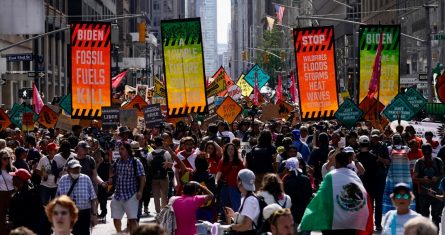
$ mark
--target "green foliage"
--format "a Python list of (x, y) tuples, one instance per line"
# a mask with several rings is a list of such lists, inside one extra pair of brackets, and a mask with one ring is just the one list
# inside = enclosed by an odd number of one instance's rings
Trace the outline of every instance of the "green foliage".
[[(266, 52), (256, 51), (255, 61), (265, 72), (271, 76), (271, 80), (274, 80), (275, 75), (275, 71), (279, 71), (283, 69), (284, 63), (281, 58), (277, 58), (277, 57), (267, 53)], [(264, 50), (275, 54), (280, 56), (281, 51), (275, 48), (281, 48), (281, 44), (284, 36), (281, 30), (275, 27), (272, 31), (265, 30), (263, 34), (263, 39), (261, 43), (257, 47)], [(272, 81), (273, 85), (275, 83)]]

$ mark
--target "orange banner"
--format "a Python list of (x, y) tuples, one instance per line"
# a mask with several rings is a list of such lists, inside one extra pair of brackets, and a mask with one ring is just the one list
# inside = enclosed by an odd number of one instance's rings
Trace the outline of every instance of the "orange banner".
[(111, 64), (110, 55), (111, 41), (111, 23), (103, 22), (77, 22), (71, 24), (71, 82), (72, 104), (72, 118), (98, 118), (101, 114), (101, 108), (107, 106), (111, 106), (111, 76), (110, 72)]
[(296, 58), (301, 116), (303, 120), (318, 119), (323, 119), (334, 118), (334, 114), (338, 107), (338, 101), (336, 79), (335, 61), (334, 30), (332, 26), (324, 27), (300, 28), (294, 29), (295, 51)]

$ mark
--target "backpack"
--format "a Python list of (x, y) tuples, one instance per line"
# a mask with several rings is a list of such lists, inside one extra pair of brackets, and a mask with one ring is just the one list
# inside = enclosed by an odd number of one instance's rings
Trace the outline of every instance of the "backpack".
[(260, 235), (264, 233), (263, 229), (267, 231), (267, 226), (265, 226), (265, 221), (263, 217), (263, 210), (267, 205), (267, 204), (262, 196), (256, 196), (255, 194), (251, 193), (249, 194), (248, 194), (244, 200), (242, 205), (240, 207), (239, 212), (241, 212), (243, 208), (245, 200), (250, 196), (252, 196), (256, 198), (258, 200), (260, 211), (257, 223), (254, 222), (256, 221), (253, 221), (254, 233)]
[[(139, 190), (140, 185), (140, 181), (139, 181), (137, 172), (138, 172), (137, 168), (137, 164), (138, 160), (140, 163), (140, 160), (135, 157), (133, 157), (132, 161), (133, 169), (133, 173), (135, 178), (136, 184), (136, 190)], [(115, 165), (119, 164), (117, 163), (121, 160), (119, 157), (114, 164)], [(113, 184), (114, 186), (114, 183)]]
[(152, 161), (150, 163), (151, 172), (153, 180), (154, 179), (166, 179), (167, 177), (167, 169), (164, 168), (163, 165), (165, 161), (164, 154), (165, 154), (165, 150), (161, 150), (161, 151), (157, 153), (153, 151), (151, 153), (153, 157)]
[(177, 227), (175, 214), (173, 208), (172, 203), (166, 206), (156, 215), (155, 220), (158, 224), (166, 230), (167, 234), (168, 235), (174, 235)]

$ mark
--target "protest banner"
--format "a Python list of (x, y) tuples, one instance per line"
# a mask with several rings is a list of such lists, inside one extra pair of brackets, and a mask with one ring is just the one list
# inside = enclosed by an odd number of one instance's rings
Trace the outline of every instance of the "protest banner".
[(335, 58), (334, 31), (333, 25), (323, 27), (297, 28), (293, 30), (295, 46), (295, 53), (297, 69), (298, 87), (300, 110), (302, 120), (321, 119), (327, 119), (334, 118), (334, 114), (338, 107), (338, 97), (337, 92)]
[(138, 118), (137, 114), (138, 110), (134, 108), (130, 108), (132, 109), (128, 109), (120, 110), (119, 119), (120, 117), (120, 125), (122, 126), (126, 126), (131, 130), (132, 130), (137, 127), (138, 122)]
[(54, 111), (46, 105), (45, 105), (40, 112), (37, 121), (42, 125), (46, 127), (44, 128), (53, 128), (57, 123), (59, 114)]
[(411, 104), (410, 104), (402, 94), (398, 94), (385, 108), (382, 112), (383, 115), (391, 122), (397, 120), (403, 120), (410, 121), (413, 117), (415, 115), (415, 111)]
[(363, 101), (359, 104), (359, 108), (363, 111), (364, 114), (362, 116), (363, 119), (371, 122), (375, 128), (379, 129), (379, 130), (383, 131), (383, 127), (384, 127), (389, 123), (387, 119), (384, 118), (380, 115), (383, 110), (386, 107), (380, 102), (379, 102), (374, 98), (369, 98), (367, 95)]
[(58, 118), (57, 125), (56, 123), (56, 128), (67, 131), (71, 131), (72, 127), (73, 124), (70, 116), (64, 114), (60, 114)]
[(219, 116), (230, 124), (234, 121), (243, 110), (243, 108), (235, 101), (230, 97), (226, 97), (222, 103), (216, 110), (216, 112)]
[(12, 123), (9, 117), (4, 111), (4, 110), (0, 108), (0, 131), (2, 131), (9, 127)]
[(60, 99), (59, 104), (60, 108), (61, 108), (65, 111), (70, 114), (72, 113), (72, 98), (71, 94), (67, 94)]
[(381, 60), (381, 70), (378, 99), (385, 105), (389, 104), (393, 98), (399, 93), (399, 71), (400, 49), (400, 25), (360, 25), (359, 40), (359, 68), (360, 74), (359, 101), (362, 101), (368, 94), (368, 90), (373, 71), (373, 66), (380, 38), (380, 33), (383, 33)]
[(207, 101), (203, 50), (201, 28), (200, 18), (188, 18), (190, 19), (161, 20), (162, 48), (164, 63), (166, 95), (167, 101), (168, 116), (181, 116), (190, 113), (206, 113)]
[(133, 108), (137, 110), (137, 116), (139, 117), (143, 117), (143, 109), (148, 106), (148, 104), (141, 96), (137, 95), (131, 100), (131, 101), (122, 107), (122, 109), (128, 110), (129, 109), (133, 109)]
[(106, 130), (111, 129), (117, 129), (118, 125), (119, 127), (120, 117), (120, 112), (119, 108), (107, 107), (102, 107), (102, 128)]
[(34, 129), (34, 121), (33, 116), (34, 118), (34, 113), (32, 112), (24, 112), (22, 115), (22, 131), (33, 131)]
[(242, 73), (238, 80), (236, 84), (236, 85), (240, 87), (242, 91), (242, 96), (247, 97), (249, 97), (252, 92), (254, 88), (251, 86), (249, 84), (244, 78), (246, 76), (243, 74)]
[(270, 80), (270, 76), (261, 69), (259, 65), (255, 64), (244, 77), (244, 80), (253, 88), (255, 85), (255, 78), (257, 78), (258, 82), (258, 89), (260, 89)]
[(111, 22), (92, 22), (81, 21), (70, 23), (71, 31), (71, 75), (72, 113), (72, 118), (87, 119), (97, 118), (101, 116), (101, 108), (107, 106), (111, 106), (111, 59), (110, 55), (111, 51)]
[(220, 73), (221, 75), (222, 76), (217, 76), (209, 85), (206, 89), (207, 89), (207, 97), (213, 97), (213, 96), (226, 90), (226, 82), (225, 78), (224, 73)]
[(153, 104), (148, 106), (143, 110), (144, 112), (145, 126), (149, 128), (159, 127), (163, 119), (161, 109), (160, 104)]
[(294, 109), (294, 107), (290, 104), (282, 100), (279, 100), (276, 104), (278, 108), (278, 117), (280, 118), (287, 119), (291, 113)]
[(406, 92), (403, 94), (406, 100), (411, 104), (414, 109), (415, 115), (421, 110), (423, 109), (427, 102), (427, 99), (418, 91), (413, 87), (409, 87)]
[[(17, 127), (22, 129), (23, 113), (33, 113), (33, 110), (27, 105), (17, 105), (14, 111), (16, 112), (11, 112), (10, 116), (10, 121)], [(36, 121), (38, 116), (35, 114), (34, 113), (33, 120), (34, 121)]]
[(352, 128), (356, 125), (357, 121), (359, 121), (363, 115), (363, 111), (350, 99), (346, 99), (340, 106), (336, 112), (335, 115), (336, 119), (340, 121), (342, 124), (348, 128)]

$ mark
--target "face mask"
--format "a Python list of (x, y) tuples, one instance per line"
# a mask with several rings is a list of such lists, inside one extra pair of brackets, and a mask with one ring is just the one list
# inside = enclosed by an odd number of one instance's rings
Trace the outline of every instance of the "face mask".
[(70, 174), (73, 179), (75, 179), (79, 178), (80, 174), (76, 174), (72, 173)]

